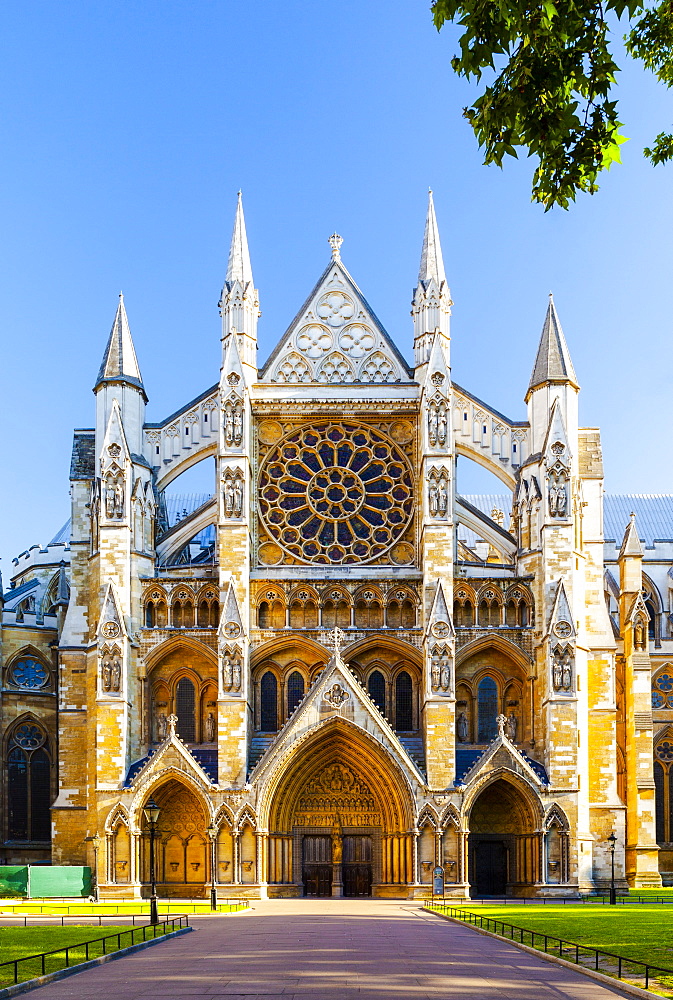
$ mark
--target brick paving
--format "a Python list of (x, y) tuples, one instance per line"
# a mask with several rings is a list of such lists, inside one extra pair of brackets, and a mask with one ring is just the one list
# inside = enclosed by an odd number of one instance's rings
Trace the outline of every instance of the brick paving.
[(617, 988), (606, 987), (574, 971), (558, 967), (501, 942), (422, 911), (417, 903), (371, 900), (254, 901), (251, 910), (241, 915), (190, 917), (196, 931), (36, 990), (31, 994), (37, 1000), (58, 1000), (100, 998), (104, 1000), (174, 1000), (200, 998), (207, 1000), (395, 1000), (573, 1000), (605, 1000), (626, 995)]

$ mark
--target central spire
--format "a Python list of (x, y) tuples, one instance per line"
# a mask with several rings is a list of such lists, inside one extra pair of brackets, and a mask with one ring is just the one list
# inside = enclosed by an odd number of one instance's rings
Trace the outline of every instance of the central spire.
[(436, 217), (432, 190), (429, 190), (428, 206), (418, 278), (419, 282), (426, 282), (433, 278), (438, 285), (446, 280), (444, 265), (439, 234)]
[(242, 202), (242, 194), (239, 190), (237, 206), (225, 280), (227, 285), (231, 286), (236, 280), (245, 286), (248, 283), (252, 284), (253, 278), (249, 251)]

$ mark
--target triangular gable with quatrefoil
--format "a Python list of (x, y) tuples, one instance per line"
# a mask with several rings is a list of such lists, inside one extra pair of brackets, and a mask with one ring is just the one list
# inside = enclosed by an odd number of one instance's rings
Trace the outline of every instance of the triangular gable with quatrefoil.
[(260, 373), (260, 381), (287, 384), (321, 383), (325, 384), (390, 383), (409, 381), (413, 374), (336, 253)]

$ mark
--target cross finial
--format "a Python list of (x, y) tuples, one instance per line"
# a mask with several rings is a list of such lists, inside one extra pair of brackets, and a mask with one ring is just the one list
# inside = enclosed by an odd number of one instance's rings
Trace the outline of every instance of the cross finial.
[(340, 248), (343, 242), (343, 238), (335, 232), (329, 237), (328, 241), (332, 249), (332, 255), (334, 259), (340, 259)]
[(178, 721), (178, 717), (173, 714), (169, 715), (167, 720), (169, 732), (169, 736), (172, 737), (176, 735), (176, 726)]
[(505, 737), (505, 728), (507, 721), (507, 717), (503, 714), (499, 714), (496, 719), (498, 730), (498, 735), (501, 739)]
[(328, 640), (333, 647), (335, 656), (339, 658), (340, 648), (345, 638), (345, 633), (340, 628), (336, 627), (328, 632)]

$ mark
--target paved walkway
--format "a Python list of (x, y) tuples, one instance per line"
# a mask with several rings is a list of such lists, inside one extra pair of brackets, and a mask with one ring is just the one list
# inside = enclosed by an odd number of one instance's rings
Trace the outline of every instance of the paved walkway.
[(33, 991), (34, 1000), (141, 1000), (207, 1000), (420, 1000), (604, 1000), (625, 995), (617, 988), (605, 987), (576, 972), (558, 967), (508, 945), (422, 911), (417, 903), (368, 900), (297, 900), (254, 902), (252, 910), (241, 915), (193, 917), (194, 932)]

